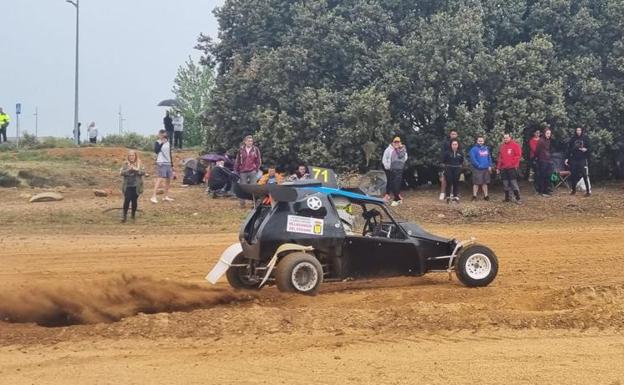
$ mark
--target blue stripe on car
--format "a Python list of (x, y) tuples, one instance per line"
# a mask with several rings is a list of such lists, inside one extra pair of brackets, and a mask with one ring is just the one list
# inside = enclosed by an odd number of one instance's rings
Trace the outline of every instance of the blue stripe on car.
[(355, 193), (338, 189), (326, 187), (305, 187), (303, 189), (321, 193), (327, 195), (331, 195), (342, 196), (348, 198), (377, 203), (383, 204), (385, 200), (378, 198), (369, 196)]

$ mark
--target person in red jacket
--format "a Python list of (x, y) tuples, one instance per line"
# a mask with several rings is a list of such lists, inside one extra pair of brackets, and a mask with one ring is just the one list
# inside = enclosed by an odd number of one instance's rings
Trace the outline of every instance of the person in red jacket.
[(517, 179), (518, 179), (518, 172), (522, 155), (521, 146), (511, 138), (511, 134), (505, 133), (503, 137), (503, 142), (499, 149), (497, 164), (497, 173), (499, 173), (503, 182), (505, 197), (504, 202), (510, 202), (511, 191), (513, 192), (515, 199), (515, 203), (519, 204), (523, 203), (521, 201)]

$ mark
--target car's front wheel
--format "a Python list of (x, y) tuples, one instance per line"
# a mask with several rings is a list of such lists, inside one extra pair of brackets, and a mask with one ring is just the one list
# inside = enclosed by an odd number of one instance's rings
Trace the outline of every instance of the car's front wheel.
[(481, 245), (474, 245), (461, 250), (455, 266), (456, 274), (459, 280), (465, 285), (469, 287), (481, 287), (489, 285), (496, 277), (498, 270), (498, 261), (496, 256), (493, 251), (486, 247)]
[(301, 252), (296, 252), (288, 255), (279, 261), (275, 275), (277, 288), (283, 292), (295, 292), (307, 295), (316, 295), (323, 280), (323, 270), (321, 265), (317, 258), (312, 255)]
[(259, 290), (259, 283), (256, 279), (251, 279), (249, 273), (249, 269), (247, 266), (248, 261), (242, 252), (236, 256), (232, 262), (232, 266), (230, 266), (226, 273), (226, 277), (228, 282), (232, 287), (236, 289), (255, 290)]

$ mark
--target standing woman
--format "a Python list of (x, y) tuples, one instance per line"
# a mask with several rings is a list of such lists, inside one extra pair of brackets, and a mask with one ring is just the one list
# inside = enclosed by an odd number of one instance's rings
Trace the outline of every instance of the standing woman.
[(138, 197), (143, 191), (143, 176), (145, 173), (143, 166), (138, 157), (136, 151), (130, 150), (120, 172), (123, 177), (122, 189), (124, 196), (122, 224), (126, 222), (129, 207), (132, 206), (131, 219), (134, 220), (138, 205)]
[(449, 146), (444, 155), (444, 170), (446, 182), (446, 188), (445, 192), (447, 203), (452, 201), (459, 202), (459, 180), (464, 161), (464, 157), (459, 149), (460, 147), (457, 139), (452, 139)]

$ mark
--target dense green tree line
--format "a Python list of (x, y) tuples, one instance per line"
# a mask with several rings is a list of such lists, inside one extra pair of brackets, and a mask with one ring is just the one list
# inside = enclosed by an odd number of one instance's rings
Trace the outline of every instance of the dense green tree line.
[(210, 148), (234, 149), (245, 134), (253, 133), (261, 143), (268, 162), (290, 164), (299, 160), (344, 169), (362, 169), (365, 163), (363, 147), (374, 148), (373, 162), (379, 161), (382, 150), (396, 133), (405, 138), (412, 161), (422, 165), (438, 164), (440, 143), (450, 129), (457, 129), (467, 146), (477, 133), (485, 133), (490, 144), (498, 143), (506, 130), (520, 138), (546, 122), (554, 128), (555, 138), (566, 139), (576, 125), (586, 127), (595, 143), (594, 169), (606, 170), (611, 160), (611, 146), (617, 136), (624, 134), (624, 1), (618, 0), (229, 0), (215, 11), (219, 24), (219, 40), (200, 36), (198, 48), (204, 52), (204, 64), (217, 69), (208, 116), (212, 127), (207, 142)]

